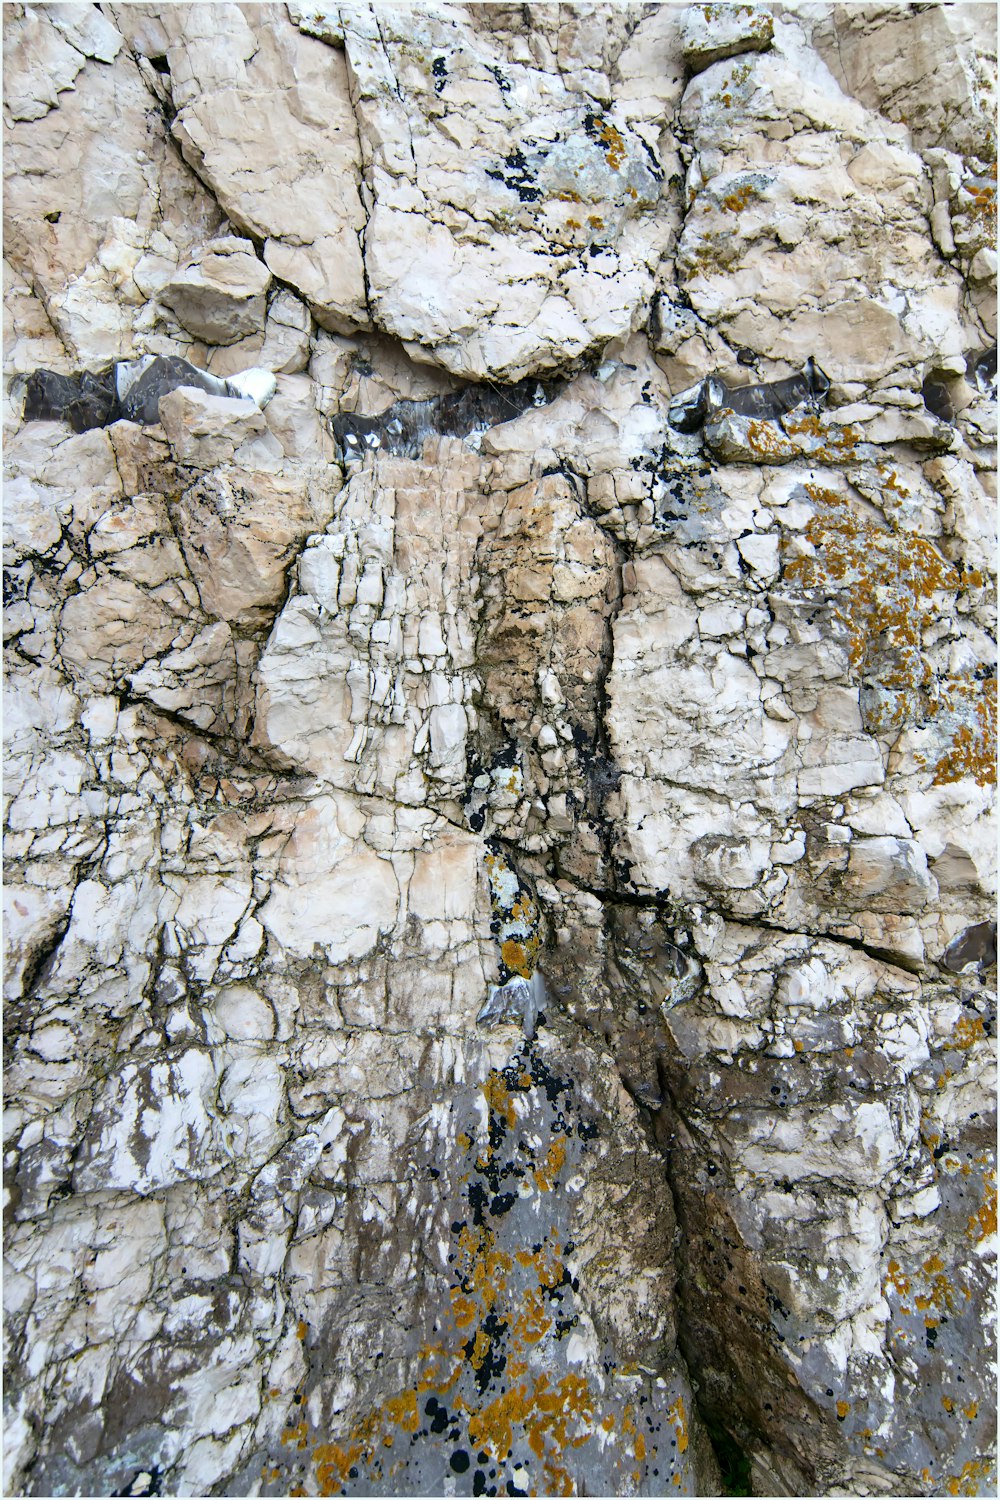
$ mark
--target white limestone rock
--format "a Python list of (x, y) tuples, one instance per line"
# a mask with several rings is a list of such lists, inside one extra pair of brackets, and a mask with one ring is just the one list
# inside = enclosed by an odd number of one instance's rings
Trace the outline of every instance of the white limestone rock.
[[(995, 1072), (991, 990), (995, 891), (993, 490), (987, 175), (976, 155), (990, 39), (968, 7), (756, 9), (457, 6), (426, 7), (200, 5), (14, 8), (8, 80), (5, 479), (5, 1154), (8, 1488), (33, 1494), (283, 1490), (350, 1486), (424, 1494), (456, 1486), (455, 1452), (484, 1452), (517, 1490), (718, 1492), (722, 1486), (678, 1345), (678, 1320), (703, 1407), (729, 1414), (761, 1494), (988, 1488), (989, 1373)], [(22, 421), (27, 376), (121, 367), (119, 390), (161, 353), (208, 370), (213, 390), (166, 394), (161, 421), (73, 433), (67, 423)], [(832, 378), (827, 411), (678, 432), (670, 408), (713, 372), (728, 387), (798, 368), (811, 356)], [(370, 433), (412, 422), (412, 457), (360, 446), (348, 465), (332, 433), (336, 418)], [(160, 297), (195, 284), (203, 320), (184, 328)], [(476, 1415), (499, 1402), (511, 1417), (510, 1454)], [(496, 385), (528, 371), (534, 379), (516, 420)], [(429, 1397), (444, 1390), (462, 1441), (435, 1432)], [(566, 1443), (547, 1425), (552, 1391), (572, 1392)], [(463, 401), (487, 417), (464, 438), (445, 429)], [(954, 422), (925, 407), (925, 380), (954, 396)]]
[(209, 344), (224, 345), (233, 343), (263, 327), (265, 316), (265, 296), (271, 280), (270, 272), (255, 256), (251, 242), (233, 237), (224, 237), (209, 242), (160, 289), (159, 300), (170, 309), (193, 337)]
[(305, 36), (289, 23), (284, 6), (219, 9), (197, 4), (159, 18), (168, 34), (173, 101), (177, 112), (171, 131), (236, 227), (264, 241), (263, 258), (268, 271), (297, 290), (324, 326), (344, 331), (368, 322), (359, 236), (366, 222), (358, 184), (360, 154), (343, 53)]

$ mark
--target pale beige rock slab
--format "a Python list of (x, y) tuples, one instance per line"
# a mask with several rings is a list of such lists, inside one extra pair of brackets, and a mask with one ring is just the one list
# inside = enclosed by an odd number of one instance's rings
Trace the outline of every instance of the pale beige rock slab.
[(161, 19), (170, 37), (169, 55), (176, 116), (171, 129), (183, 152), (214, 192), (234, 226), (264, 241), (263, 259), (269, 270), (301, 294), (323, 326), (343, 331), (368, 324), (360, 239), (365, 219), (358, 191), (360, 156), (343, 55), (291, 26), (283, 5), (174, 5)]

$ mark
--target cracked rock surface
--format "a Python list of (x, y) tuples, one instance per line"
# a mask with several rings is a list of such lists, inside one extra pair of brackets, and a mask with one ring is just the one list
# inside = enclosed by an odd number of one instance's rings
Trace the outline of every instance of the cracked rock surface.
[[(995, 20), (990, 6), (422, 4), (417, 12), (359, 4), (9, 5), (5, 11), (5, 1435), (7, 1492), (28, 1495), (995, 1494), (991, 1302), (996, 1244)], [(152, 355), (176, 374), (140, 423), (119, 418), (108, 369)], [(87, 412), (37, 421), (35, 372)], [(734, 396), (743, 386), (790, 391), (816, 367), (824, 401)]]

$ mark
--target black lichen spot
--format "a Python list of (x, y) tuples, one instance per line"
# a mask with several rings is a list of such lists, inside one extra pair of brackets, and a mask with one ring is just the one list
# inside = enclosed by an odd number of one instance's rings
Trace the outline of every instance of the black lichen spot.
[(493, 75), (502, 94), (505, 96), (510, 92), (511, 85), (509, 81), (498, 66), (486, 64), (487, 70)]
[(445, 85), (448, 76), (445, 58), (441, 56), (433, 58), (432, 67), (432, 71), (434, 78), (434, 88), (435, 94), (439, 96)]
[(483, 1216), (488, 1207), (488, 1199), (486, 1191), (480, 1183), (471, 1183), (469, 1189), (468, 1198), (473, 1214), (473, 1225), (478, 1226), (484, 1222)]
[(441, 1434), (449, 1427), (451, 1419), (447, 1407), (439, 1403), (435, 1397), (430, 1396), (425, 1405), (425, 1414), (431, 1419), (430, 1430), (435, 1434)]
[(535, 186), (531, 168), (521, 148), (517, 148), (504, 158), (505, 171), (487, 170), (486, 175), (492, 179), (500, 182), (510, 190), (516, 192), (522, 203), (530, 203), (538, 201), (542, 196), (541, 189)]
[(450, 1466), (453, 1471), (460, 1474), (466, 1472), (470, 1465), (470, 1458), (468, 1453), (463, 1449), (458, 1449), (451, 1455), (450, 1462)]
[[(485, 1392), (491, 1381), (503, 1375), (508, 1359), (502, 1348), (508, 1332), (508, 1323), (491, 1311), (482, 1321), (476, 1335), (463, 1346), (465, 1357), (471, 1361), (475, 1355), (480, 1361), (478, 1367), (474, 1367), (475, 1376), (480, 1392)], [(481, 1333), (487, 1340), (485, 1351), (476, 1347)]]
[(480, 1496), (485, 1494), (487, 1489), (487, 1480), (484, 1471), (477, 1469), (474, 1474), (473, 1479), (473, 1496)]

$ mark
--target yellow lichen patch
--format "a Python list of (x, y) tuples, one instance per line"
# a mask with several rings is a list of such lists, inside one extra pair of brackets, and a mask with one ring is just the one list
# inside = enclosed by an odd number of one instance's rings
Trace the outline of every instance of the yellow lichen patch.
[(537, 1290), (530, 1288), (524, 1294), (522, 1309), (513, 1325), (514, 1334), (516, 1338), (530, 1345), (538, 1343), (545, 1334), (553, 1325), (553, 1320), (546, 1312), (540, 1295)]
[(679, 1395), (668, 1409), (667, 1413), (668, 1419), (674, 1423), (678, 1452), (682, 1455), (686, 1450), (689, 1443), (685, 1408), (683, 1397)]
[(532, 977), (540, 939), (535, 933), (527, 937), (511, 937), (504, 940), (501, 945), (501, 957), (508, 970), (524, 978)]
[(961, 1016), (952, 1031), (950, 1039), (944, 1043), (945, 1050), (959, 1050), (966, 1051), (972, 1048), (977, 1041), (984, 1039), (985, 1035), (983, 1019), (979, 1016), (971, 1017)]
[(625, 140), (620, 133), (613, 125), (599, 117), (595, 122), (599, 133), (599, 138), (604, 148), (608, 165), (614, 170), (618, 170), (627, 157), (627, 150)]
[(902, 1269), (898, 1261), (893, 1259), (888, 1262), (885, 1287), (887, 1291), (890, 1285), (901, 1295), (909, 1292), (911, 1284), (910, 1279), (902, 1273)]
[(494, 1069), (488, 1076), (482, 1085), (482, 1092), (491, 1110), (494, 1110), (504, 1118), (508, 1126), (512, 1128), (516, 1125), (516, 1114), (513, 1099), (502, 1078)]
[(307, 1324), (304, 1321), (300, 1320), (297, 1325), (296, 1336), (300, 1341), (305, 1340), (308, 1332)]
[(355, 1442), (344, 1448), (335, 1443), (321, 1443), (313, 1450), (313, 1458), (315, 1465), (317, 1485), (322, 1496), (335, 1494), (343, 1487), (361, 1455), (361, 1445)]
[(987, 1491), (989, 1483), (995, 1475), (995, 1464), (990, 1460), (984, 1459), (966, 1461), (960, 1474), (949, 1478), (946, 1484), (948, 1494), (953, 1496), (962, 1495), (973, 1496)]
[(747, 443), (756, 457), (763, 461), (773, 458), (790, 458), (794, 451), (783, 431), (773, 422), (755, 419), (748, 421), (746, 431)]
[(922, 648), (923, 632), (950, 607), (946, 597), (962, 588), (962, 576), (926, 539), (909, 532), (892, 532), (854, 509), (844, 497), (811, 483), (805, 486), (817, 509), (804, 534), (813, 551), (787, 560), (784, 576), (800, 585), (806, 593), (830, 601), (834, 620), (840, 624), (853, 671), (881, 692), (866, 708), (866, 723), (878, 733), (898, 729), (909, 719), (939, 719), (951, 742), (934, 768), (935, 780), (954, 780), (969, 774), (982, 781), (995, 775), (990, 746), (995, 746), (995, 698), (984, 685), (957, 679), (939, 683)]
[(968, 1420), (974, 1420), (978, 1413), (978, 1402), (973, 1400), (963, 1409), (963, 1413)]
[(784, 418), (785, 431), (792, 437), (802, 437), (821, 440), (821, 446), (810, 448), (810, 455), (820, 462), (839, 463), (854, 456), (857, 445), (862, 440), (863, 434), (855, 425), (825, 426), (813, 412), (806, 412)]
[(996, 678), (981, 683), (960, 680), (942, 685), (936, 706), (937, 715), (947, 714), (958, 720), (953, 730), (951, 747), (940, 756), (933, 768), (935, 785), (949, 784), (971, 776), (979, 786), (996, 785), (997, 729), (997, 695)]
[(388, 1399), (385, 1404), (385, 1410), (389, 1418), (405, 1432), (411, 1434), (415, 1432), (419, 1424), (419, 1415), (415, 1390), (406, 1390), (396, 1396)]
[(477, 1310), (475, 1302), (463, 1293), (460, 1288), (455, 1287), (451, 1289), (452, 1314), (456, 1325), (460, 1330), (469, 1326), (475, 1318)]
[(742, 185), (721, 200), (722, 206), (729, 211), (734, 212), (742, 211), (753, 197), (757, 196), (757, 189), (751, 181)]
[(533, 1174), (537, 1185), (542, 1193), (550, 1190), (565, 1162), (566, 1156), (566, 1145), (564, 1139), (556, 1139), (550, 1144), (544, 1161), (541, 1166), (535, 1169)]
[(942, 1406), (946, 1412), (951, 1413), (954, 1411), (954, 1402), (951, 1397), (944, 1395), (941, 1399)]
[(997, 1233), (997, 1192), (995, 1186), (989, 1186), (984, 1201), (976, 1212), (970, 1216), (968, 1223), (968, 1234), (976, 1243)]
[(846, 1417), (850, 1410), (850, 1403), (842, 1399), (836, 1402), (836, 1410), (838, 1418), (842, 1420)]
[(479, 1370), (482, 1366), (490, 1347), (490, 1339), (481, 1327), (476, 1332), (471, 1353), (469, 1359), (474, 1369)]

